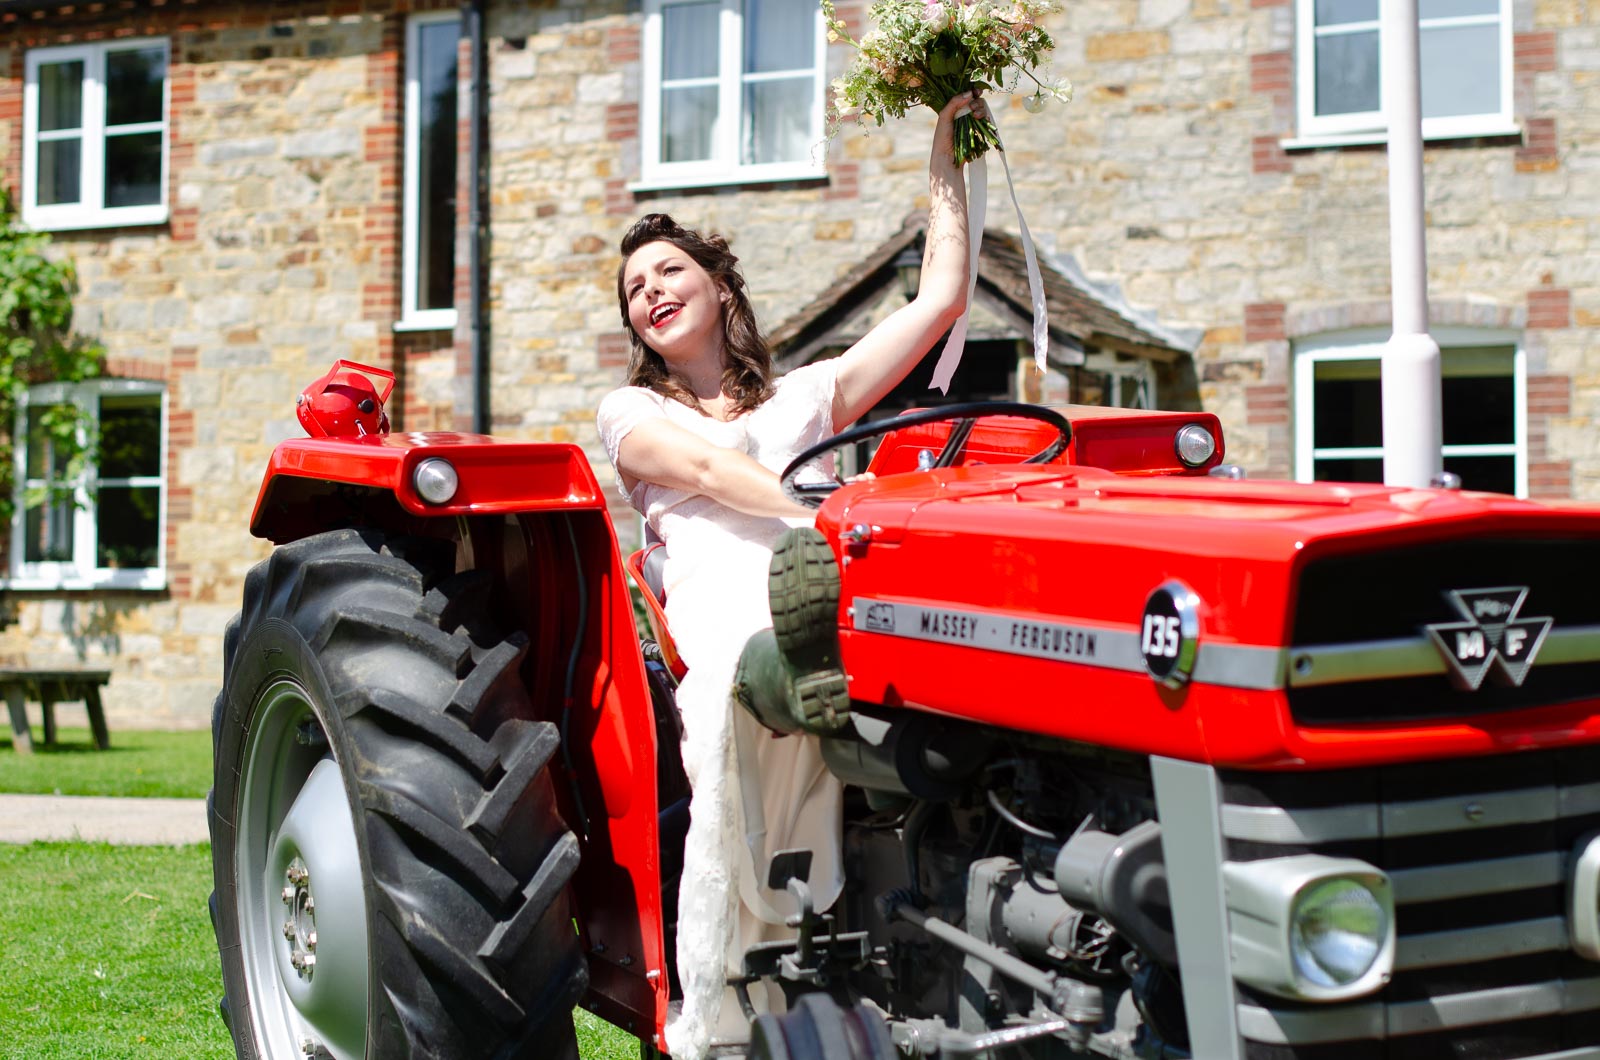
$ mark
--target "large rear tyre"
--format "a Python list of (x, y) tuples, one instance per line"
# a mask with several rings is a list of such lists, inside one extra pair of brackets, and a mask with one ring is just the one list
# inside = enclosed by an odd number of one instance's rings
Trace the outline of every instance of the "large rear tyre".
[(478, 572), (454, 573), (454, 546), (449, 542), (345, 529), (285, 545), (248, 574), (242, 612), (226, 633), (224, 687), (214, 711), (215, 785), (209, 802), (215, 881), (212, 912), (222, 960), (223, 1008), (239, 1057), (255, 1060), (530, 1057), (577, 1058), (570, 1010), (587, 986), (587, 971), (572, 924), (567, 886), (578, 863), (578, 845), (557, 812), (548, 766), (559, 746), (555, 725), (533, 721), (520, 668), (528, 643), (521, 633), (506, 635), (489, 620), (492, 584)]

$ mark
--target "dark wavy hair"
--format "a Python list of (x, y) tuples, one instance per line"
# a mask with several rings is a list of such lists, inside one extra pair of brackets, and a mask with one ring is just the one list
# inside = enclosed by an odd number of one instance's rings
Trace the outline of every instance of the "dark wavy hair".
[(648, 388), (700, 411), (705, 411), (694, 394), (673, 376), (661, 355), (649, 347), (631, 325), (624, 275), (628, 260), (636, 250), (651, 243), (666, 242), (680, 249), (729, 290), (730, 296), (722, 305), (725, 349), (722, 390), (731, 397), (734, 415), (755, 409), (773, 395), (771, 351), (760, 333), (736, 256), (730, 250), (727, 240), (719, 235), (702, 236), (699, 232), (679, 226), (667, 213), (650, 213), (633, 224), (623, 236), (620, 246), (622, 258), (617, 275), (617, 289), (622, 321), (631, 343), (628, 384)]

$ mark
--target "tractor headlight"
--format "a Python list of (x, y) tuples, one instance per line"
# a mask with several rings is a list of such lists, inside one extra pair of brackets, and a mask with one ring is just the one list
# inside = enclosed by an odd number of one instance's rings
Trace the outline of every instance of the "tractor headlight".
[(1370, 969), (1380, 952), (1389, 916), (1375, 894), (1355, 878), (1339, 877), (1313, 884), (1297, 894), (1290, 916), (1290, 951), (1296, 973), (1305, 980), (1325, 988), (1342, 988), (1358, 980)]
[(1254, 862), (1225, 864), (1234, 973), (1240, 981), (1280, 997), (1310, 1001), (1339, 1001), (1370, 993), (1385, 984), (1392, 970), (1395, 942), (1392, 888), (1386, 874), (1363, 862), (1313, 854)]
[(1201, 466), (1211, 459), (1216, 451), (1216, 442), (1210, 431), (1197, 424), (1190, 424), (1180, 429), (1175, 436), (1175, 448), (1178, 459), (1187, 467), (1193, 468)]
[(413, 472), (413, 485), (419, 495), (430, 504), (441, 505), (447, 503), (454, 497), (459, 486), (459, 475), (455, 468), (445, 459), (434, 457), (418, 462)]

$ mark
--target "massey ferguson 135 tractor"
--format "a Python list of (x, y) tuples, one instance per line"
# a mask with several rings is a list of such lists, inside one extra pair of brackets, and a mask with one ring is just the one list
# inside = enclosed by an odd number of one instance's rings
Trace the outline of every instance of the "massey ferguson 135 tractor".
[[(781, 985), (789, 1010), (755, 1017), (744, 1053), (772, 1060), (1078, 1056), (1276, 1060), (1600, 1058), (1600, 511), (1450, 490), (1252, 481), (1228, 475), (1215, 416), (982, 404), (922, 412), (880, 424), (874, 473), (822, 498), (802, 571), (774, 566), (774, 585), (828, 617), (817, 631), (847, 674), (848, 697), (807, 722), (846, 789), (844, 895), (825, 913), (808, 907), (805, 850), (780, 853), (763, 872), (798, 898), (792, 939), (746, 952), (742, 979)], [(673, 990), (670, 954), (685, 812), (671, 698), (676, 657), (664, 628), (642, 639), (601, 487), (579, 448), (456, 434), (387, 434), (385, 373), (341, 362), (300, 399), (308, 436), (274, 452), (250, 526), (278, 548), (248, 576), (215, 714), (214, 903), (229, 1026), (241, 1058), (571, 1058), (576, 1003), (634, 1034), (655, 1056)]]

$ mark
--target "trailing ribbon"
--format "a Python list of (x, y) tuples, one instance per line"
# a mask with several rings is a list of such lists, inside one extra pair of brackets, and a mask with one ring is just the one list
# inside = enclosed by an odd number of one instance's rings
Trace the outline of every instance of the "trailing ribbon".
[[(987, 165), (981, 156), (968, 164), (968, 233), (970, 250), (967, 307), (953, 327), (934, 371), (931, 386), (946, 394), (963, 352), (978, 274), (978, 265), (987, 207)], [(997, 134), (996, 150), (1001, 160), (1011, 200), (1015, 209), (1023, 248), (1033, 313), (1032, 336), (1035, 362), (1041, 373), (1045, 372), (1048, 348), (1048, 327), (1042, 279), (1033, 242), (1017, 197), (1009, 165)], [(991, 110), (990, 119), (998, 126), (997, 118)]]

